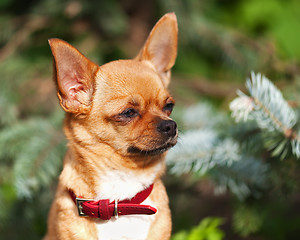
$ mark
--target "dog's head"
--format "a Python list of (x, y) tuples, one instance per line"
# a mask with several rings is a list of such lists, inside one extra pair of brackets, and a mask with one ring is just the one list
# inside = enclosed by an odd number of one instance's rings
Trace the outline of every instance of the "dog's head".
[(170, 117), (174, 105), (174, 101), (167, 89), (170, 79), (170, 71), (175, 62), (177, 51), (177, 22), (175, 14), (170, 13), (163, 16), (154, 27), (147, 40), (137, 57), (131, 60), (122, 60), (110, 62), (100, 67), (86, 58), (76, 49), (64, 41), (57, 39), (50, 39), (49, 43), (54, 57), (55, 77), (57, 85), (57, 93), (62, 107), (68, 114), (67, 128), (70, 133), (68, 138), (74, 142), (80, 142), (87, 145), (106, 144), (123, 156), (131, 156), (160, 155), (176, 143), (178, 133), (176, 124)]

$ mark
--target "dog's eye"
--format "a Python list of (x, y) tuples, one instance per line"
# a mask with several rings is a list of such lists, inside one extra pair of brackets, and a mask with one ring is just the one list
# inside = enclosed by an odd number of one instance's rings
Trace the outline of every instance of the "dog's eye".
[(168, 103), (164, 106), (163, 111), (169, 113), (167, 114), (171, 114), (172, 111), (174, 106), (174, 103), (170, 102), (171, 103)]
[(120, 114), (122, 116), (128, 118), (132, 118), (138, 115), (138, 114), (137, 110), (136, 110), (132, 108), (129, 108), (127, 109)]

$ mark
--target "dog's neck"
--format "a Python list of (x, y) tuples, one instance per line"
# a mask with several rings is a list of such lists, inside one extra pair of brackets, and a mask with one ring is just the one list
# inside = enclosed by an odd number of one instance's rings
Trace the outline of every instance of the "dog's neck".
[[(159, 157), (155, 156), (148, 156), (147, 162), (152, 158), (153, 164), (145, 164), (129, 157), (122, 156), (105, 144), (98, 143), (98, 151), (93, 151), (94, 146), (85, 146), (72, 142), (69, 148), (64, 166), (64, 168), (71, 168), (75, 169), (74, 176), (69, 176), (68, 179), (71, 179), (75, 177), (77, 182), (79, 177), (82, 184), (75, 186), (71, 186), (73, 180), (69, 180), (68, 187), (79, 195), (96, 200), (103, 199), (118, 200), (122, 200), (134, 197), (139, 192), (150, 186), (152, 184), (163, 175), (165, 168), (165, 163), (162, 156)], [(99, 151), (101, 149), (106, 151)], [(73, 189), (76, 187), (80, 189)]]

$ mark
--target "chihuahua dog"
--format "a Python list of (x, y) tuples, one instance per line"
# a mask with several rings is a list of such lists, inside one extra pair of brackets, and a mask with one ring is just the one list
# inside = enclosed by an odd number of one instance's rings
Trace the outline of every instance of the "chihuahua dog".
[(48, 223), (48, 232), (44, 239), (98, 239), (102, 240), (115, 239), (157, 239), (162, 240), (170, 238), (171, 230), (171, 217), (168, 200), (165, 188), (160, 178), (165, 170), (165, 155), (167, 150), (176, 144), (178, 132), (176, 124), (170, 117), (174, 105), (174, 101), (167, 89), (170, 79), (170, 71), (175, 62), (177, 51), (177, 21), (174, 13), (168, 13), (159, 20), (152, 30), (139, 54), (133, 60), (118, 60), (99, 66), (88, 59), (70, 44), (58, 39), (50, 39), (49, 42), (54, 59), (54, 75), (60, 104), (66, 113), (64, 129), (68, 142), (68, 150), (65, 157), (63, 169), (59, 179), (56, 195), (49, 214)]

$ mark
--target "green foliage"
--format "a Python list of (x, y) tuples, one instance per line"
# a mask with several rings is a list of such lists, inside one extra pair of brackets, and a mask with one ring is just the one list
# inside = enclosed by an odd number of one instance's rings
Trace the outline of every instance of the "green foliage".
[(209, 217), (204, 219), (199, 223), (199, 225), (193, 228), (189, 231), (182, 231), (173, 235), (171, 239), (172, 240), (219, 240), (224, 239), (225, 233), (219, 228), (224, 222), (225, 221), (221, 218), (214, 217)]
[[(11, 174), (14, 180), (14, 184), (16, 188), (17, 194), (20, 198), (28, 198), (32, 197), (33, 192), (37, 192), (42, 185), (44, 187), (48, 185), (54, 177), (56, 177), (61, 165), (63, 156), (62, 151), (64, 148), (65, 143), (62, 139), (61, 135), (60, 124), (58, 124), (58, 129), (53, 128), (54, 123), (61, 122), (62, 120), (61, 114), (56, 114), (51, 121), (43, 119), (33, 118), (27, 121), (18, 122), (0, 131), (0, 159), (9, 159), (13, 160), (13, 166)], [(35, 152), (31, 152), (33, 148)]]
[(253, 233), (257, 233), (261, 228), (263, 224), (264, 217), (262, 211), (254, 207), (243, 205), (241, 205), (235, 212), (233, 216), (233, 226), (236, 231), (242, 236), (248, 236)]
[(278, 0), (269, 0), (265, 1), (255, 0), (249, 1), (241, 1), (240, 5), (238, 6), (238, 10), (240, 13), (239, 25), (255, 33), (263, 33), (270, 36), (274, 38), (277, 43), (279, 47), (280, 52), (289, 58), (295, 58), (300, 59), (300, 48), (298, 43), (298, 39), (300, 39), (300, 32), (295, 30), (300, 28), (299, 14), (300, 14), (299, 8), (300, 6), (299, 1), (292, 0), (285, 2)]

